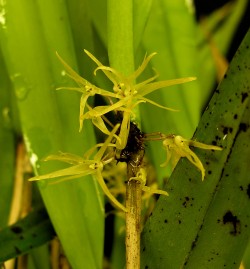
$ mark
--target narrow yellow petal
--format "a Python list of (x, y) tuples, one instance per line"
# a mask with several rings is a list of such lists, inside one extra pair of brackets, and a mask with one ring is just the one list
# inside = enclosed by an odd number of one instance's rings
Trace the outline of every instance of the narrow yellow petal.
[(36, 181), (44, 179), (51, 179), (60, 177), (71, 176), (79, 176), (79, 177), (88, 175), (93, 173), (94, 171), (91, 169), (90, 169), (88, 164), (80, 164), (78, 165), (72, 166), (68, 168), (63, 169), (43, 175), (33, 177), (28, 180), (31, 181)]
[(164, 167), (168, 165), (170, 160), (172, 156), (172, 151), (171, 151), (167, 148), (166, 147), (167, 158), (165, 162), (160, 165), (160, 167)]
[(136, 80), (136, 78), (140, 76), (140, 74), (144, 71), (147, 66), (149, 62), (157, 53), (155, 52), (153, 53), (146, 57), (146, 55), (142, 63), (135, 72), (132, 73), (128, 78), (128, 80), (132, 82), (132, 81)]
[(55, 160), (62, 161), (71, 164), (75, 164), (75, 165), (84, 163), (85, 160), (81, 157), (77, 155), (69, 153), (65, 153), (61, 152), (58, 154), (54, 154), (47, 156), (44, 160), (44, 161)]
[(83, 118), (82, 118), (84, 114), (85, 108), (87, 101), (88, 97), (89, 99), (90, 94), (83, 94), (81, 97), (80, 102), (80, 106), (79, 121), (79, 133), (82, 129), (83, 125)]
[(220, 151), (224, 149), (221, 147), (216, 146), (212, 145), (210, 145), (202, 143), (196, 141), (190, 140), (189, 143), (190, 146), (197, 147), (202, 149), (211, 150), (218, 150)]
[(110, 132), (106, 126), (102, 118), (100, 117), (96, 117), (92, 118), (92, 123), (102, 132), (107, 135), (110, 135)]
[(121, 150), (125, 148), (126, 146), (129, 133), (130, 127), (130, 112), (124, 112), (123, 115), (123, 119), (121, 125), (119, 136), (120, 140), (117, 140), (116, 144), (117, 148), (117, 149)]
[(202, 181), (204, 180), (205, 174), (205, 170), (202, 163), (195, 153), (194, 152), (190, 150), (189, 152), (190, 153), (186, 155), (186, 158), (201, 171), (202, 177)]
[(77, 91), (83, 93), (87, 92), (86, 91), (84, 88), (80, 87), (58, 87), (60, 88), (56, 88), (56, 90), (64, 90)]
[(149, 84), (153, 81), (158, 77), (159, 77), (159, 74), (156, 74), (156, 75), (142, 82), (135, 85), (134, 87), (137, 92), (140, 92), (140, 89), (145, 87), (145, 85)]
[[(96, 63), (98, 67), (105, 67), (101, 62), (88, 51), (85, 49), (84, 48), (84, 52)], [(102, 70), (109, 80), (113, 82), (113, 84), (117, 84), (118, 82), (117, 83), (116, 78), (110, 71), (106, 71), (105, 69), (102, 69)]]
[(95, 160), (97, 161), (101, 161), (101, 159), (103, 156), (112, 139), (113, 139), (113, 137), (117, 131), (120, 126), (120, 124), (117, 124), (110, 133), (108, 138), (107, 138), (103, 144), (103, 145), (99, 150), (97, 154), (95, 156)]
[(140, 94), (140, 95), (144, 96), (156, 90), (167, 87), (174, 85), (181, 84), (189, 82), (196, 80), (196, 77), (188, 77), (186, 78), (182, 78), (170, 80), (160, 81), (154, 82), (146, 85), (141, 89)]
[(68, 73), (69, 76), (81, 87), (83, 87), (89, 84), (91, 85), (92, 84), (88, 82), (88, 81), (83, 78), (67, 64), (60, 56), (56, 51), (56, 54), (60, 61), (61, 61), (65, 68)]
[(156, 194), (168, 196), (170, 195), (165, 191), (157, 189), (153, 189), (153, 188), (147, 186), (143, 186), (142, 189), (144, 191), (152, 194)]
[[(97, 67), (94, 71), (95, 76), (98, 70), (102, 70), (104, 72), (106, 71), (110, 73), (108, 74), (112, 74), (115, 76), (110, 76), (110, 80), (114, 83), (112, 84), (116, 85), (120, 82), (125, 80), (125, 77), (119, 72), (113, 68), (106, 66), (101, 66)], [(111, 79), (112, 77), (112, 80)]]
[(127, 212), (127, 209), (112, 195), (107, 186), (104, 180), (100, 171), (97, 171), (93, 176), (95, 177), (103, 191), (114, 205), (120, 209), (125, 212)]
[(138, 97), (143, 100), (144, 100), (144, 101), (149, 103), (160, 108), (171, 111), (178, 112), (179, 110), (174, 109), (163, 106), (147, 98), (143, 97)]

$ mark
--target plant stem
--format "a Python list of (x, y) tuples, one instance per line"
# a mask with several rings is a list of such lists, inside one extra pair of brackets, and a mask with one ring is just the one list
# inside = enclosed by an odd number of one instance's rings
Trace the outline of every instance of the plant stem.
[[(131, 180), (127, 182), (126, 195), (126, 208), (129, 210), (126, 214), (126, 269), (140, 269), (140, 244), (141, 222), (141, 182), (137, 180)], [(128, 178), (132, 177), (134, 173), (132, 165), (128, 163)]]

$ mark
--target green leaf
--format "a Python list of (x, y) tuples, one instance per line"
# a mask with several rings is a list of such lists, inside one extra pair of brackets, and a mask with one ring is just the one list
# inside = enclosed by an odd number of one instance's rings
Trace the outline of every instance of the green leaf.
[(142, 40), (146, 25), (147, 22), (150, 14), (152, 3), (154, 1), (150, 0), (136, 0), (134, 1), (133, 2), (133, 25), (134, 31), (133, 29), (134, 48), (135, 52), (137, 52), (139, 48), (139, 46)]
[(249, 107), (250, 85), (249, 75), (250, 61), (250, 31), (249, 31), (237, 52), (223, 80), (214, 94), (207, 108), (202, 117), (194, 137), (195, 140), (208, 144), (212, 144), (224, 147), (221, 152), (204, 152), (200, 149), (195, 151), (203, 163), (206, 170), (206, 176), (203, 183), (200, 179), (198, 170), (184, 159), (180, 161), (167, 184), (167, 190), (170, 194), (168, 198), (161, 197), (158, 202), (153, 214), (149, 219), (145, 227), (142, 237), (142, 267), (149, 268), (224, 268), (238, 268), (248, 242), (250, 233), (250, 217), (248, 213), (250, 204), (249, 193), (250, 184), (247, 165), (250, 161), (250, 151), (249, 147), (250, 135), (250, 112)]
[[(1, 45), (9, 74), (15, 89), (20, 115), (23, 134), (31, 161), (37, 173), (42, 174), (57, 170), (62, 167), (56, 164), (49, 164), (41, 162), (41, 158), (45, 157), (52, 153), (56, 154), (59, 150), (79, 154), (83, 154), (87, 147), (91, 146), (95, 141), (92, 125), (85, 124), (84, 133), (78, 133), (79, 97), (76, 93), (55, 91), (55, 87), (69, 84), (64, 75), (64, 69), (55, 54), (56, 49), (75, 69), (76, 65), (71, 34), (69, 26), (66, 8), (63, 1), (42, 1), (27, 3), (20, 3), (16, 1), (8, 2), (2, 7), (6, 12), (5, 23), (1, 24)], [(44, 184), (39, 184), (40, 191), (53, 223), (70, 263), (73, 268), (101, 268), (103, 252), (104, 215), (102, 201), (102, 195), (93, 179), (89, 178), (81, 179), (52, 186)], [(81, 263), (84, 258), (85, 264)]]
[(34, 249), (48, 242), (54, 238), (56, 234), (46, 211), (43, 207), (34, 211), (24, 218), (20, 220), (14, 224), (1, 230), (0, 235), (0, 262), (3, 262), (7, 260), (29, 252)]
[(244, 268), (250, 268), (250, 242), (248, 242), (248, 246), (247, 246), (243, 259), (242, 263), (243, 261)]
[(8, 221), (11, 204), (15, 171), (15, 138), (13, 130), (12, 114), (11, 97), (9, 93), (11, 92), (11, 85), (7, 73), (6, 67), (3, 59), (1, 51), (0, 54), (0, 71), (1, 75), (0, 86), (0, 142), (0, 217), (0, 229), (6, 225), (7, 225)]
[(134, 70), (133, 35), (133, 1), (129, 0), (125, 1), (107, 0), (107, 18), (108, 40), (108, 50), (110, 66), (117, 70), (124, 75), (130, 75)]

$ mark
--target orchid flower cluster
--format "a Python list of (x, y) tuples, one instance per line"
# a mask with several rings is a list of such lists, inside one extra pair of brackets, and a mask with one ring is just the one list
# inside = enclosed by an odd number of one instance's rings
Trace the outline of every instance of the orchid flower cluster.
[[(105, 142), (96, 145), (87, 152), (83, 157), (74, 155), (69, 153), (61, 153), (57, 155), (50, 155), (44, 160), (57, 160), (65, 162), (71, 165), (70, 167), (63, 169), (44, 175), (34, 177), (29, 180), (34, 181), (46, 179), (56, 179), (53, 183), (80, 177), (90, 175), (98, 182), (104, 192), (116, 207), (126, 212), (127, 210), (115, 197), (108, 188), (103, 178), (106, 173), (104, 167), (116, 160), (116, 154), (122, 151), (127, 145), (130, 129), (130, 124), (133, 117), (133, 110), (141, 103), (147, 102), (153, 105), (166, 110), (176, 111), (177, 110), (165, 107), (145, 97), (147, 95), (159, 89), (173, 85), (180, 84), (195, 80), (197, 78), (191, 77), (160, 81), (156, 81), (158, 73), (142, 82), (136, 84), (136, 79), (142, 74), (149, 62), (156, 53), (153, 53), (143, 59), (141, 66), (129, 76), (125, 76), (118, 71), (110, 67), (104, 65), (85, 49), (85, 53), (96, 63), (97, 67), (94, 71), (94, 76), (98, 71), (102, 71), (105, 75), (113, 84), (113, 91), (109, 91), (98, 87), (85, 79), (78, 74), (58, 55), (57, 55), (67, 71), (68, 76), (72, 78), (78, 86), (76, 87), (63, 87), (58, 90), (63, 89), (81, 92), (79, 122), (80, 127), (79, 132), (83, 129), (84, 120), (91, 120), (93, 124), (103, 133), (108, 136)], [(204, 167), (198, 157), (191, 150), (188, 146), (195, 146), (205, 149), (222, 150), (219, 147), (207, 145), (197, 142), (185, 139), (179, 136), (168, 135), (164, 135), (159, 138), (163, 141), (163, 146), (166, 150), (167, 154), (167, 159), (163, 166), (167, 165), (171, 158), (177, 160), (182, 157), (185, 157), (201, 171), (203, 181), (205, 173)], [(168, 195), (166, 191), (160, 190), (146, 186), (146, 171), (143, 167), (139, 167), (137, 175), (128, 180), (139, 180), (142, 186), (142, 190), (152, 194), (155, 193), (164, 195)], [(105, 114), (113, 111), (122, 115), (122, 120), (114, 126), (107, 126)], [(97, 106), (93, 107), (88, 104), (88, 99), (96, 95), (100, 95), (108, 99), (110, 104), (102, 106)]]

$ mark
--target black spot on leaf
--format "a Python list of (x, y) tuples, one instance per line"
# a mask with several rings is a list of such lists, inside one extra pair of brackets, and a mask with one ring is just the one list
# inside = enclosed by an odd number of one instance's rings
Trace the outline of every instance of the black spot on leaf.
[(232, 133), (233, 129), (232, 127), (223, 127), (223, 134), (226, 135), (229, 133)]
[(212, 143), (212, 145), (217, 146), (217, 142), (213, 140)]
[(217, 134), (215, 137), (216, 140), (220, 140), (220, 138)]
[(15, 234), (19, 234), (22, 233), (23, 229), (21, 227), (17, 226), (13, 226), (10, 228), (12, 232), (13, 231)]
[(15, 251), (18, 255), (22, 253), (22, 251), (16, 246), (14, 246)]
[(235, 236), (239, 234), (240, 234), (240, 222), (237, 217), (238, 216), (234, 216), (230, 210), (228, 211), (227, 211), (223, 217), (223, 224), (227, 225), (228, 224), (232, 225), (232, 229), (233, 228), (230, 232), (230, 234), (234, 235)]
[(241, 102), (243, 103), (248, 96), (248, 93), (241, 93), (242, 97)]
[(186, 208), (188, 206), (190, 199), (187, 195), (185, 198), (184, 196), (184, 200), (186, 200), (181, 204)]
[(250, 126), (244, 123), (240, 123), (239, 127), (239, 131), (241, 131), (246, 132), (249, 127)]
[(250, 185), (249, 183), (247, 190), (247, 194), (250, 200)]

